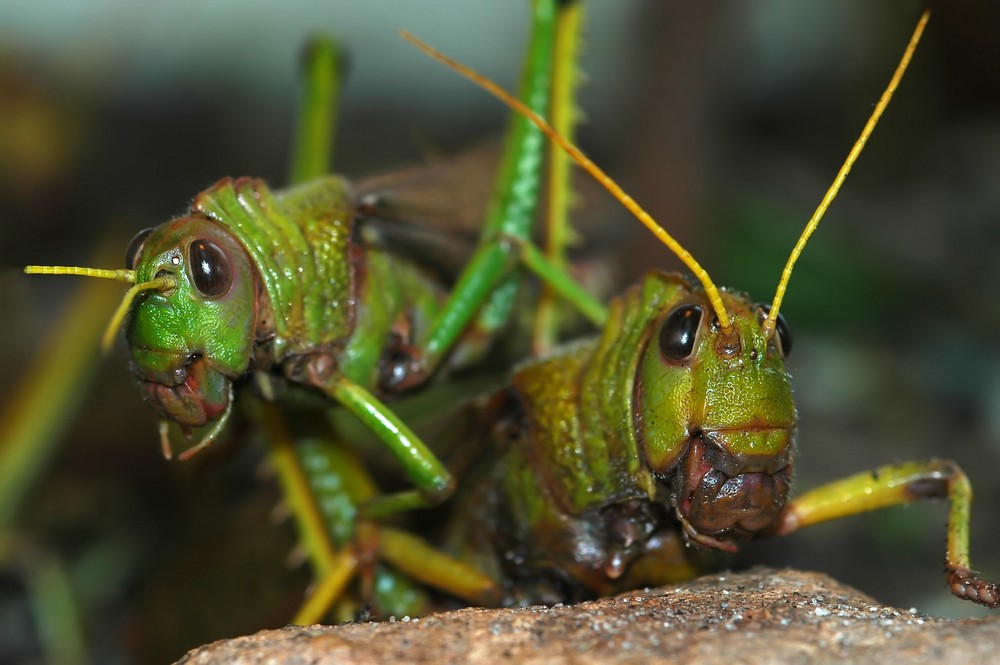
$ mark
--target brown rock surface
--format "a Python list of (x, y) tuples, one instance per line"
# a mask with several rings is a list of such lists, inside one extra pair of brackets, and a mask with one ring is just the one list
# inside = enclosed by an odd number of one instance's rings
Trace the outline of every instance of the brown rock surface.
[(917, 663), (1000, 663), (1000, 617), (949, 621), (885, 606), (821, 574), (759, 568), (743, 573), (725, 573), (702, 577), (682, 586), (645, 590), (572, 606), (495, 609), (470, 608), (419, 619), (336, 626), (288, 627), (210, 644), (188, 652), (178, 665), (241, 664), (323, 665), (337, 663), (631, 663), (668, 662), (709, 664), (720, 663), (835, 663), (882, 662)]

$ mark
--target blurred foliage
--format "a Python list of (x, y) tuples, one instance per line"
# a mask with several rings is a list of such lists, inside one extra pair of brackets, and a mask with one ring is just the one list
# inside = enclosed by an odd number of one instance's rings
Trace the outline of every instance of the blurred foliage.
[[(166, 9), (148, 16), (123, 11), (129, 30), (105, 26), (114, 4), (93, 4), (95, 15), (47, 12), (44, 32), (11, 13), (0, 29), (0, 306), (8, 313), (0, 347), (0, 403), (7, 405), (73, 288), (70, 280), (25, 279), (16, 269), (27, 262), (79, 263), (109, 234), (124, 247), (134, 232), (180, 211), (196, 192), (224, 175), (252, 174), (284, 182), (296, 49), (309, 29), (322, 26), (347, 41), (353, 64), (336, 163), (351, 176), (421, 158), (427, 146), (453, 148), (499, 129), (504, 112), (479, 93), (398, 44), (393, 32), (402, 26), (510, 85), (521, 46), (493, 36), (524, 33), (525, 11), (519, 5), (490, 17), (461, 5), (477, 21), (458, 35), (443, 18), (457, 3), (441, 0), (424, 12), (384, 4), (379, 15), (358, 15), (355, 3), (328, 3), (317, 15), (273, 16), (251, 2), (221, 40), (217, 14), (178, 2), (184, 24)], [(972, 561), (989, 577), (1000, 578), (1000, 490), (994, 470), (1000, 463), (1000, 260), (1000, 66), (995, 58), (1000, 10), (989, 3), (941, 3), (901, 89), (797, 269), (785, 310), (797, 342), (791, 361), (801, 418), (797, 487), (804, 488), (888, 461), (952, 456), (968, 471), (976, 492), (972, 537)], [(582, 143), (723, 282), (768, 300), (788, 250), (828, 185), (895, 65), (921, 7), (911, 2), (617, 2), (614, 18), (591, 16), (581, 104), (590, 120), (581, 130)], [(163, 662), (206, 640), (285, 623), (301, 596), (307, 576), (284, 565), (294, 534), (270, 520), (277, 489), (255, 473), (262, 454), (252, 431), (231, 431), (227, 442), (188, 464), (165, 463), (159, 456), (153, 417), (141, 403), (120, 347), (101, 367), (62, 445), (16, 517), (17, 538), (64, 566), (83, 612), (86, 645), (94, 662)], [(783, 540), (751, 544), (737, 565), (758, 561), (826, 571), (885, 601), (950, 615), (974, 615), (978, 608), (949, 598), (940, 573), (945, 516), (943, 507), (911, 507), (834, 522)], [(38, 663), (42, 656), (22, 567), (0, 563), (0, 657)], [(626, 259), (628, 271), (677, 264), (637, 232)], [(636, 226), (623, 217), (615, 222), (629, 233)]]

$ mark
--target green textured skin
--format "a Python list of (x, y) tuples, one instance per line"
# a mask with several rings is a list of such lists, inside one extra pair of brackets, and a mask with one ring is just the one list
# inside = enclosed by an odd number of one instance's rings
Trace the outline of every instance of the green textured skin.
[[(505, 154), (496, 178), (495, 193), (486, 215), (486, 230), (481, 240), (481, 245), (495, 240), (498, 234), (530, 239), (539, 199), (539, 193), (546, 141), (541, 132), (524, 117), (516, 114), (511, 117), (507, 136)], [(532, 35), (528, 59), (525, 63), (519, 95), (526, 105), (539, 114), (547, 115), (550, 97), (551, 71), (549, 64), (553, 59), (554, 31), (557, 3), (546, 0), (532, 3)], [(479, 315), (478, 325), (485, 331), (494, 331), (502, 327), (509, 317), (519, 290), (519, 279), (515, 276), (507, 276), (494, 290)]]
[[(167, 293), (148, 292), (133, 305), (127, 331), (135, 372), (141, 379), (160, 386), (147, 386), (154, 403), (182, 425), (200, 426), (219, 416), (228, 401), (230, 383), (253, 369), (266, 370), (292, 359), (321, 355), (331, 358), (340, 374), (370, 389), (376, 385), (378, 363), (395, 328), (405, 321), (406, 344), (418, 344), (425, 341), (429, 322), (437, 316), (446, 294), (443, 287), (410, 262), (356, 240), (352, 191), (341, 177), (328, 176), (273, 194), (262, 181), (248, 178), (224, 179), (197, 196), (188, 215), (158, 226), (144, 243), (136, 270), (141, 282), (166, 271), (174, 276), (178, 287)], [(221, 298), (205, 298), (194, 289), (186, 262), (189, 243), (205, 237), (224, 249), (233, 265), (233, 287)], [(185, 385), (193, 396), (176, 398), (179, 371), (190, 371)], [(184, 408), (162, 406), (166, 402), (184, 402)]]
[(753, 305), (740, 295), (722, 292), (722, 297), (742, 344), (742, 352), (732, 358), (725, 358), (714, 352), (712, 344), (702, 343), (696, 353), (697, 359), (693, 367), (680, 370), (665, 363), (657, 353), (645, 353), (639, 375), (642, 388), (637, 408), (645, 437), (643, 454), (646, 465), (656, 473), (665, 473), (675, 464), (683, 449), (682, 444), (694, 430), (726, 430), (727, 450), (741, 456), (766, 458), (776, 454), (792, 443), (787, 434), (795, 425), (795, 410), (790, 383), (781, 356), (769, 350)]
[(353, 223), (353, 201), (347, 182), (331, 175), (273, 195), (261, 180), (245, 178), (234, 180), (224, 179), (195, 198), (191, 212), (203, 214), (230, 229), (252, 256), (274, 313), (274, 358), (278, 363), (290, 356), (311, 352), (321, 345), (333, 343), (345, 337), (351, 329), (352, 284), (348, 254)]
[(469, 493), (447, 540), (452, 551), (486, 571), (495, 571), (515, 602), (555, 601), (615, 592), (640, 584), (664, 584), (691, 576), (701, 565), (703, 552), (684, 547), (674, 509), (678, 486), (673, 476), (693, 437), (706, 429), (723, 429), (727, 451), (751, 462), (791, 450), (795, 418), (790, 386), (780, 354), (764, 340), (755, 307), (741, 295), (722, 293), (742, 343), (742, 353), (724, 359), (716, 351), (718, 334), (703, 320), (692, 359), (683, 365), (664, 360), (657, 341), (661, 324), (680, 304), (700, 304), (709, 319), (712, 312), (701, 290), (693, 291), (681, 277), (654, 272), (611, 304), (609, 321), (599, 338), (565, 347), (551, 357), (521, 366), (514, 374), (510, 391), (514, 405), (501, 432), (498, 457), (477, 488)]

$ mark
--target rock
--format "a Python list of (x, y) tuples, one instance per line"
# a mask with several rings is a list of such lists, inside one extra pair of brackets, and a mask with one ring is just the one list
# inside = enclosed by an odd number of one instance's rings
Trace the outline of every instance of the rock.
[(866, 662), (971, 663), (998, 662), (997, 647), (1000, 643), (1000, 617), (950, 621), (881, 605), (872, 599), (821, 574), (758, 568), (742, 573), (723, 573), (700, 578), (682, 586), (645, 590), (571, 606), (494, 609), (471, 608), (418, 619), (335, 626), (288, 627), (215, 643), (192, 650), (177, 665), (242, 664), (307, 665), (386, 663), (630, 663), (669, 662), (706, 664)]

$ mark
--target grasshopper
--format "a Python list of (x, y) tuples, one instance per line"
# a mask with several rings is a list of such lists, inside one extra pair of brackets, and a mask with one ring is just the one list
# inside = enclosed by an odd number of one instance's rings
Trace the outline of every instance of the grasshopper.
[[(178, 456), (186, 461), (213, 442), (231, 417), (236, 386), (251, 373), (266, 397), (295, 384), (310, 388), (343, 405), (387, 443), (417, 483), (418, 490), (386, 497), (367, 490), (359, 508), (369, 518), (440, 500), (451, 490), (451, 477), (413, 432), (382, 401), (423, 388), (432, 380), (476, 357), (510, 314), (511, 269), (523, 258), (560, 294), (576, 291), (594, 318), (602, 318), (604, 309), (592, 302), (529, 243), (544, 144), (538, 131), (522, 120), (513, 121), (498, 187), (501, 191), (474, 257), (451, 291), (382, 239), (367, 217), (378, 216), (392, 201), (355, 197), (347, 180), (326, 174), (332, 94), (323, 90), (334, 56), (332, 44), (320, 41), (308, 52), (305, 99), (290, 189), (274, 190), (256, 178), (227, 178), (196, 196), (186, 214), (138, 234), (128, 246), (124, 270), (31, 266), (30, 273), (71, 274), (113, 279), (131, 284), (106, 330), (102, 344), (106, 349), (124, 325), (134, 373), (161, 419), (160, 436), (164, 457), (173, 457), (170, 425), (179, 425), (185, 436), (200, 428), (200, 440)], [(287, 448), (273, 453), (281, 470), (287, 502), (292, 504), (318, 571), (337, 567), (328, 532), (341, 544), (353, 534), (340, 528), (336, 515), (316, 515), (319, 487), (335, 473), (363, 474), (343, 450), (302, 446), (287, 456)], [(547, 101), (556, 20), (578, 3), (534, 2), (533, 32), (521, 96), (541, 109)], [(262, 418), (273, 442), (282, 439), (280, 416), (264, 407)], [(343, 464), (343, 469), (316, 467), (319, 459)], [(382, 572), (374, 587), (390, 577)]]
[[(481, 355), (484, 340), (496, 334), (509, 315), (513, 294), (512, 267), (523, 261), (599, 319), (601, 308), (530, 245), (542, 148), (538, 132), (523, 120), (514, 120), (499, 179), (501, 195), (485, 225), (479, 248), (450, 291), (419, 267), (387, 249), (359, 217), (362, 208), (345, 179), (323, 174), (325, 162), (314, 154), (323, 143), (323, 130), (305, 131), (294, 170), (294, 187), (275, 191), (258, 178), (225, 178), (196, 196), (187, 213), (136, 235), (127, 249), (125, 269), (110, 270), (52, 266), (28, 266), (27, 273), (79, 275), (111, 279), (130, 284), (104, 335), (103, 346), (107, 350), (124, 322), (133, 373), (160, 419), (160, 441), (165, 458), (173, 456), (169, 425), (175, 422), (186, 436), (200, 428), (201, 439), (178, 456), (184, 461), (216, 439), (232, 415), (236, 383), (253, 374), (268, 397), (274, 380), (315, 390), (353, 413), (394, 453), (418, 488), (377, 499), (369, 514), (384, 514), (441, 501), (452, 491), (453, 479), (417, 435), (384, 404), (387, 399), (427, 383), (437, 373)], [(534, 4), (535, 20), (522, 96), (541, 111), (548, 97), (556, 2), (540, 0)], [(324, 101), (318, 111), (306, 105), (302, 125), (323, 127)]]
[(608, 190), (682, 260), (696, 279), (654, 272), (611, 303), (609, 319), (597, 340), (586, 340), (519, 367), (502, 399), (506, 410), (495, 433), (498, 451), (471, 484), (446, 541), (453, 552), (493, 577), (506, 594), (505, 602), (551, 602), (611, 593), (643, 584), (661, 584), (691, 577), (703, 564), (706, 551), (736, 552), (743, 539), (791, 533), (822, 521), (888, 506), (944, 498), (950, 503), (945, 571), (947, 584), (955, 596), (993, 608), (1000, 607), (1000, 587), (973, 572), (969, 558), (970, 484), (964, 472), (951, 460), (892, 464), (827, 484), (789, 500), (797, 418), (784, 360), (791, 349), (791, 334), (779, 311), (795, 263), (867, 141), (907, 67), (930, 15), (925, 11), (885, 92), (833, 183), (793, 249), (770, 305), (755, 303), (745, 295), (717, 288), (705, 270), (608, 176), (536, 114), (492, 84), (408, 36), (417, 46), (476, 82), (530, 119)]

